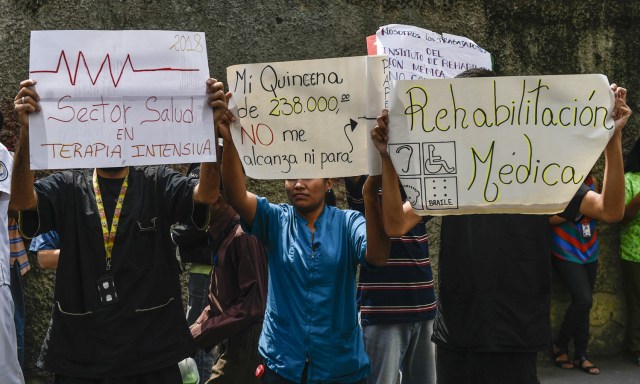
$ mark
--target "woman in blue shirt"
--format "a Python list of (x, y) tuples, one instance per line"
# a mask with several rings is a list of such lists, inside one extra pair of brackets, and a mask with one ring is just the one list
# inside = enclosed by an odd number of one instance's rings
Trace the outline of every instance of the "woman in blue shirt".
[(364, 194), (367, 222), (360, 212), (338, 209), (324, 204), (325, 192), (333, 187), (333, 179), (289, 179), (285, 181), (285, 188), (290, 204), (274, 204), (247, 191), (241, 161), (232, 139), (228, 124), (221, 123), (221, 135), (224, 141), (222, 173), (228, 201), (239, 214), (244, 225), (268, 247), (269, 284), (268, 297), (259, 350), (267, 363), (262, 383), (363, 383), (369, 371), (369, 360), (364, 350), (361, 330), (357, 323), (356, 294), (356, 265), (385, 265), (389, 254), (389, 240), (383, 229), (377, 194), (380, 178), (372, 177), (365, 183)]

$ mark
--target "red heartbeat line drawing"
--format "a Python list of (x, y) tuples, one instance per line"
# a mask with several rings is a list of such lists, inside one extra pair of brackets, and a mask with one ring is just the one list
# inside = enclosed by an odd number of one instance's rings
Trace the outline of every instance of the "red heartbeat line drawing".
[(125, 68), (128, 65), (134, 73), (141, 72), (175, 71), (180, 72), (192, 72), (199, 71), (199, 69), (179, 68), (166, 67), (160, 68), (156, 68), (136, 69), (133, 65), (130, 54), (128, 54), (117, 78), (114, 78), (114, 74), (111, 65), (110, 55), (106, 54), (105, 58), (102, 63), (94, 79), (82, 51), (79, 51), (75, 69), (73, 75), (64, 50), (62, 50), (60, 54), (57, 66), (55, 70), (34, 70), (29, 73), (58, 73), (63, 61), (67, 69), (70, 82), (72, 85), (76, 85), (76, 83), (81, 60), (93, 85), (95, 85), (105, 65), (108, 64), (109, 72), (114, 87), (117, 87), (123, 75)]

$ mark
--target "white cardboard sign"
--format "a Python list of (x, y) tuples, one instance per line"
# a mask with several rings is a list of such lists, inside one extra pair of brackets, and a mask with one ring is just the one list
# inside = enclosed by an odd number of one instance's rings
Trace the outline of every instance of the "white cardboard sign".
[(30, 78), (37, 80), (36, 89), (41, 99), (42, 112), (30, 115), (30, 148), (32, 169), (51, 169), (82, 168), (215, 161), (215, 152), (212, 110), (207, 106), (206, 81), (209, 76), (205, 38), (203, 32), (149, 31), (32, 31), (30, 53)]
[(383, 56), (362, 56), (341, 58), (256, 64), (237, 65), (227, 68), (227, 77), (232, 95), (230, 110), (238, 117), (236, 126), (232, 130), (234, 140), (247, 176), (258, 179), (273, 179), (339, 177), (367, 174), (369, 159), (366, 150), (369, 140), (369, 131), (381, 109), (382, 101), (381, 85), (384, 78)]
[(389, 151), (404, 188), (414, 209), (420, 214), (429, 215), (484, 213), (557, 213), (564, 209), (598, 158), (614, 131), (614, 124), (611, 114), (615, 98), (604, 75), (569, 75), (565, 76), (540, 76), (398, 81), (391, 93)]

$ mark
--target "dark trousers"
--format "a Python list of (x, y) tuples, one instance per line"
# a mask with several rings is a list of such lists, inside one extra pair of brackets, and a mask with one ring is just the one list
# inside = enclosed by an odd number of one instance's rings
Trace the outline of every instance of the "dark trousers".
[(459, 351), (438, 347), (436, 355), (436, 367), (438, 384), (537, 384), (537, 352), (517, 353), (482, 353)]
[(574, 348), (574, 356), (578, 358), (586, 355), (589, 337), (589, 315), (592, 305), (593, 290), (597, 272), (597, 261), (592, 263), (582, 264), (564, 261), (552, 256), (552, 262), (561, 279), (571, 295), (571, 303), (565, 314), (558, 337), (555, 342), (557, 346), (565, 350), (567, 349), (569, 343), (573, 338)]
[[(271, 370), (267, 367), (265, 367), (265, 372), (261, 380), (262, 384), (298, 384), (298, 383), (289, 380), (285, 378)], [(299, 384), (306, 384), (307, 382), (307, 367), (306, 365), (302, 375), (302, 380)], [(342, 383), (334, 382), (330, 384), (365, 384), (367, 380), (362, 380), (355, 383)]]
[(629, 351), (636, 357), (640, 357), (640, 263), (623, 260), (622, 263), (623, 281), (623, 285), (626, 297), (627, 307), (627, 317), (628, 321), (627, 328), (627, 338)]
[(156, 371), (140, 374), (133, 376), (116, 378), (96, 379), (88, 379), (68, 377), (57, 375), (55, 377), (54, 384), (182, 384), (182, 378), (177, 362), (176, 364)]
[(16, 329), (18, 358), (21, 368), (24, 364), (25, 338), (25, 305), (23, 281), (20, 272), (19, 262), (15, 262), (11, 268), (11, 281), (10, 288), (14, 305), (14, 320)]
[(205, 377), (201, 377), (201, 383), (212, 384), (257, 384), (261, 382), (255, 375), (256, 369), (262, 362), (262, 358), (259, 354), (258, 349), (258, 344), (262, 326), (262, 321), (260, 320), (253, 325), (221, 342), (216, 347), (217, 357), (210, 374), (209, 380)]

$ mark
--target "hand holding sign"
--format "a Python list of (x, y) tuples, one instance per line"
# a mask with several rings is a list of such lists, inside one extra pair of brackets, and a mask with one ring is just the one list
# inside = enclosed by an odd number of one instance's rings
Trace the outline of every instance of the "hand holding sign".
[(388, 126), (387, 126), (389, 118), (388, 114), (388, 110), (383, 109), (381, 115), (376, 118), (376, 122), (377, 124), (371, 132), (371, 138), (374, 145), (377, 150), (381, 156), (389, 156), (387, 145), (388, 145)]
[(626, 102), (627, 96), (627, 91), (625, 88), (619, 87), (615, 83), (611, 85), (611, 89), (614, 94), (615, 100), (613, 110), (611, 114), (615, 122), (616, 130), (619, 131), (625, 126), (632, 112)]
[(211, 78), (206, 81), (207, 87), (206, 93), (208, 94), (208, 104), (212, 109), (214, 113), (214, 121), (219, 121), (223, 119), (227, 113), (227, 102), (226, 97), (224, 93), (224, 84), (215, 79)]
[(14, 110), (18, 113), (18, 117), (20, 124), (24, 131), (20, 134), (23, 138), (25, 134), (28, 135), (28, 130), (24, 129), (29, 127), (29, 113), (37, 112), (40, 111), (40, 107), (38, 103), (40, 99), (34, 88), (36, 84), (35, 80), (28, 79), (21, 82), (20, 85), (20, 89), (14, 100)]

